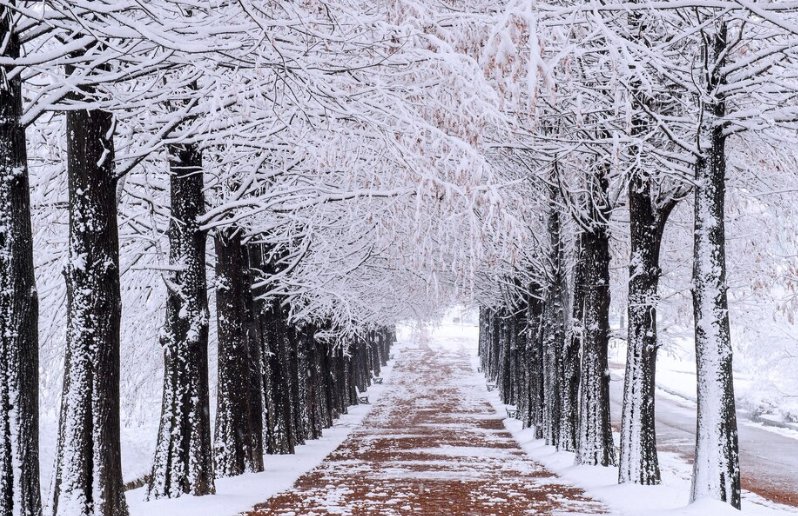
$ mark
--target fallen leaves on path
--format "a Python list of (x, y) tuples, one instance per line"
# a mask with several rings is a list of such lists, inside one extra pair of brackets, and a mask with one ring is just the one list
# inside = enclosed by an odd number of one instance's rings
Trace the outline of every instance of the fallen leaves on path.
[(461, 349), (431, 349), (426, 343), (403, 349), (386, 392), (359, 428), (318, 467), (301, 477), (291, 490), (277, 495), (254, 509), (249, 516), (346, 514), (357, 515), (476, 515), (579, 514), (604, 513), (606, 508), (589, 498), (578, 488), (568, 485), (538, 464), (527, 458), (483, 395), (478, 377), (472, 373), (466, 352)]

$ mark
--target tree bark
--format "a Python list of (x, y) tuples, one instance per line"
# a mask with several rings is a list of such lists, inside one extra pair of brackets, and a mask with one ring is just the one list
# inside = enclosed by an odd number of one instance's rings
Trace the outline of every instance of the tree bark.
[[(67, 516), (119, 516), (128, 514), (121, 474), (119, 403), (119, 370), (121, 301), (120, 296), (116, 185), (114, 170), (113, 118), (110, 112), (95, 110), (67, 110), (67, 162), (69, 201), (69, 257), (66, 269), (67, 311), (66, 347), (63, 389), (54, 485), (51, 509), (53, 514)], [(72, 101), (86, 101), (95, 92), (87, 88), (70, 96)]]
[(263, 315), (265, 319), (265, 344), (264, 353), (268, 364), (264, 371), (264, 385), (268, 384), (269, 400), (267, 404), (269, 410), (267, 430), (267, 454), (289, 454), (294, 453), (294, 439), (291, 434), (292, 428), (292, 415), (290, 403), (290, 390), (288, 346), (288, 338), (282, 310), (279, 299), (272, 299), (267, 304), (268, 308)]
[[(38, 299), (34, 275), (33, 250), (25, 128), (19, 124), (22, 113), (22, 93), (20, 76), (9, 79), (10, 68), (0, 67), (2, 82), (0, 86), (0, 515), (36, 516), (41, 512), (39, 464), (38, 411)], [(9, 7), (1, 7), (0, 12), (0, 35), (7, 39), (4, 48), (3, 57), (18, 58), (20, 54), (19, 38), (13, 25), (13, 13)]]
[(580, 358), (582, 348), (584, 297), (584, 272), (582, 233), (580, 233), (577, 246), (577, 253), (573, 275), (573, 280), (571, 311), (571, 326), (564, 340), (564, 348), (562, 353), (561, 408), (560, 449), (567, 451), (576, 451), (578, 439), (579, 419), (579, 386), (581, 369)]
[(583, 343), (580, 378), (579, 429), (576, 460), (578, 464), (609, 466), (615, 464), (615, 454), (610, 422), (608, 352), (609, 334), (609, 265), (610, 259), (608, 222), (609, 216), (607, 172), (603, 166), (589, 177), (590, 193), (588, 204), (590, 212), (589, 229), (584, 231), (584, 286)]
[(218, 231), (215, 237), (216, 265), (216, 293), (218, 348), (218, 367), (217, 406), (214, 437), (215, 472), (218, 477), (239, 475), (247, 471), (262, 471), (262, 458), (259, 451), (252, 447), (257, 446), (259, 430), (252, 427), (253, 419), (259, 420), (260, 414), (253, 418), (251, 414), (256, 407), (251, 406), (252, 400), (260, 397), (259, 393), (252, 395), (257, 386), (252, 385), (250, 366), (255, 358), (251, 352), (248, 331), (247, 297), (252, 297), (245, 279), (245, 271), (248, 267), (239, 228), (231, 228)]
[(252, 246), (243, 244), (241, 248), (243, 267), (243, 289), (246, 336), (245, 337), (248, 345), (249, 359), (248, 367), (249, 381), (248, 387), (249, 395), (249, 419), (250, 443), (249, 448), (251, 455), (248, 459), (249, 464), (248, 469), (256, 472), (264, 470), (263, 453), (264, 455), (263, 436), (264, 396), (262, 356), (263, 344), (263, 338), (258, 311), (259, 307), (254, 298), (253, 289), (253, 280), (254, 276), (250, 254)]
[(559, 212), (552, 189), (550, 197), (548, 220), (548, 230), (550, 242), (547, 270), (549, 276), (546, 289), (542, 329), (542, 360), (544, 383), (543, 389), (544, 399), (543, 435), (547, 444), (559, 447), (561, 403), (560, 381), (562, 376), (561, 365), (561, 356), (564, 345), (564, 309), (563, 296), (565, 289), (562, 258), (561, 228)]
[(621, 429), (619, 483), (660, 484), (660, 475), (656, 446), (655, 417), (655, 373), (658, 344), (657, 336), (656, 313), (658, 300), (659, 264), (660, 247), (664, 225), (675, 202), (669, 202), (661, 207), (656, 206), (650, 178), (637, 174), (631, 180), (629, 187), (630, 237), (630, 256), (628, 298), (628, 339)]
[(527, 302), (526, 351), (525, 368), (527, 372), (527, 406), (522, 421), (524, 427), (538, 426), (542, 420), (542, 364), (540, 351), (542, 319), (544, 303), (541, 298), (542, 290), (537, 284), (530, 287), (531, 292)]
[(724, 128), (721, 121), (725, 115), (725, 101), (715, 91), (726, 82), (717, 75), (725, 63), (727, 28), (723, 18), (713, 22), (705, 34), (704, 62), (708, 63), (707, 101), (702, 104), (702, 116), (698, 137), (702, 156), (697, 159), (695, 167), (694, 248), (693, 273), (693, 300), (697, 370), (697, 420), (696, 447), (691, 490), (691, 500), (708, 497), (727, 502), (736, 508), (740, 507), (740, 479), (736, 414), (733, 384), (732, 353), (729, 325), (726, 278), (724, 213), (726, 160)]
[(210, 433), (209, 398), (207, 355), (209, 315), (208, 311), (205, 256), (206, 234), (200, 228), (199, 219), (204, 212), (203, 178), (201, 152), (193, 145), (170, 145), (171, 218), (169, 228), (170, 264), (176, 268), (167, 275), (167, 297), (165, 322), (160, 339), (164, 352), (164, 383), (161, 416), (152, 475), (148, 489), (148, 498), (178, 497), (185, 493), (196, 495), (213, 494), (215, 489)]

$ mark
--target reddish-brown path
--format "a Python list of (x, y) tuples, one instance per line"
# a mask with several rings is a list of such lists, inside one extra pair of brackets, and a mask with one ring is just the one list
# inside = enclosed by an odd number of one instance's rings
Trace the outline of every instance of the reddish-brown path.
[(485, 384), (473, 373), (466, 350), (418, 344), (402, 349), (383, 395), (359, 428), (316, 468), (298, 479), (291, 490), (277, 495), (254, 509), (249, 516), (346, 514), (357, 515), (495, 515), (604, 513), (605, 508), (526, 457), (484, 395)]

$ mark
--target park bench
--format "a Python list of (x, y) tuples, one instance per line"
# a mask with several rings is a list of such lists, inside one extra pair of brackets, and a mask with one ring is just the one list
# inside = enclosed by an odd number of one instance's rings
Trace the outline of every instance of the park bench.
[(359, 404), (369, 404), (369, 399), (367, 394), (363, 393), (362, 394), (358, 394), (358, 395), (357, 399)]
[(382, 384), (383, 382), (383, 378), (381, 377), (374, 377), (373, 380), (375, 384)]
[(506, 407), (507, 417), (513, 419), (517, 418), (518, 411), (516, 407), (509, 405), (507, 406)]
[(487, 382), (486, 385), (488, 392), (490, 392), (497, 388), (497, 384), (493, 382)]

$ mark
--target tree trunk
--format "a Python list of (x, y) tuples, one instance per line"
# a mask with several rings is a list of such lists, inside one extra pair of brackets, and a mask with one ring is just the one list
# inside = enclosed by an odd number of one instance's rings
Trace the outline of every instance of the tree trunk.
[(579, 387), (581, 367), (580, 363), (583, 329), (582, 324), (584, 304), (584, 266), (582, 248), (582, 233), (580, 233), (573, 277), (573, 297), (571, 305), (571, 327), (564, 340), (564, 348), (562, 353), (561, 408), (560, 449), (567, 451), (576, 451), (578, 439), (579, 419)]
[(563, 248), (561, 236), (561, 224), (556, 191), (549, 185), (549, 199), (547, 229), (549, 237), (549, 244), (547, 260), (547, 277), (542, 325), (542, 357), (544, 411), (543, 416), (543, 436), (548, 444), (559, 447), (562, 400), (560, 386), (562, 374), (561, 365), (561, 358), (564, 346), (564, 325), (565, 319), (564, 306), (565, 280), (563, 270)]
[(691, 500), (708, 497), (728, 502), (736, 508), (740, 507), (740, 479), (736, 414), (733, 384), (732, 357), (727, 300), (724, 214), (726, 162), (724, 129), (721, 121), (725, 114), (725, 103), (722, 98), (713, 97), (717, 89), (724, 81), (716, 75), (725, 62), (727, 29), (724, 20), (714, 21), (714, 31), (705, 37), (705, 60), (714, 72), (706, 85), (707, 95), (714, 102), (702, 105), (702, 120), (698, 135), (702, 154), (695, 164), (694, 252), (693, 271), (693, 299), (697, 369), (697, 419), (696, 446), (691, 489)]
[(169, 227), (170, 263), (176, 269), (168, 274), (166, 280), (167, 290), (166, 317), (160, 339), (164, 352), (164, 383), (161, 416), (152, 475), (148, 489), (148, 498), (178, 497), (185, 493), (196, 495), (213, 494), (215, 490), (210, 435), (209, 398), (207, 355), (209, 316), (207, 302), (205, 256), (206, 234), (200, 230), (199, 219), (204, 211), (202, 160), (200, 151), (193, 145), (170, 145), (169, 150), (170, 160), (171, 218)]
[(535, 405), (533, 412), (533, 423), (535, 427), (535, 439), (544, 439), (544, 433), (546, 406), (546, 402), (544, 360), (544, 338), (546, 319), (546, 302), (544, 301), (541, 306), (541, 324), (536, 330), (533, 336), (533, 362), (537, 364), (536, 373), (532, 378), (533, 388), (533, 401)]
[[(0, 86), (0, 380), (0, 484), (0, 515), (36, 516), (41, 512), (39, 464), (38, 412), (38, 299), (34, 275), (28, 170), (25, 130), (20, 124), (22, 109), (21, 79), (18, 75), (11, 79), (6, 78), (10, 70), (0, 66), (5, 83)], [(19, 38), (13, 26), (13, 16), (9, 7), (2, 7), (0, 13), (0, 33), (7, 37), (3, 57), (18, 58), (20, 53)]]
[(239, 228), (231, 228), (218, 231), (215, 237), (216, 265), (216, 293), (218, 348), (218, 369), (217, 406), (214, 437), (215, 472), (218, 477), (239, 475), (247, 471), (261, 471), (262, 460), (256, 460), (253, 444), (257, 445), (256, 430), (251, 425), (252, 400), (254, 387), (251, 383), (250, 366), (254, 358), (250, 352), (246, 301), (251, 295), (245, 280), (244, 272), (247, 268)]
[(268, 365), (265, 369), (264, 384), (269, 383), (268, 392), (270, 398), (267, 405), (269, 409), (267, 431), (267, 454), (294, 454), (294, 440), (291, 434), (292, 426), (292, 415), (290, 403), (290, 384), (289, 373), (288, 340), (283, 312), (278, 299), (271, 299), (268, 303), (268, 309), (264, 314), (266, 331), (265, 335), (266, 347), (264, 351)]
[(609, 466), (615, 464), (615, 453), (610, 423), (608, 354), (609, 332), (609, 264), (610, 260), (608, 222), (609, 216), (607, 171), (600, 169), (590, 176), (590, 195), (588, 200), (590, 211), (590, 229), (584, 231), (584, 283), (583, 346), (580, 379), (579, 430), (576, 460), (578, 464)]
[(514, 315), (517, 337), (517, 355), (516, 416), (522, 423), (523, 428), (529, 427), (529, 406), (530, 398), (529, 365), (527, 317), (529, 312), (527, 300), (524, 296), (516, 309)]
[(293, 379), (295, 386), (293, 389), (295, 412), (295, 425), (297, 436), (297, 444), (304, 444), (306, 440), (311, 438), (312, 433), (311, 424), (311, 414), (309, 413), (307, 372), (309, 366), (305, 346), (306, 337), (303, 329), (295, 328), (293, 335), (292, 356), (295, 368)]
[(310, 431), (309, 438), (313, 439), (317, 439), (321, 437), (324, 424), (324, 409), (325, 397), (321, 380), (322, 376), (321, 361), (315, 338), (315, 326), (309, 325), (303, 333), (303, 341), (307, 358), (308, 369), (305, 372), (306, 378), (308, 405), (309, 409)]
[[(74, 110), (67, 112), (67, 161), (69, 201), (69, 259), (65, 272), (67, 296), (67, 320), (63, 391), (53, 494), (52, 514), (67, 516), (119, 516), (128, 514), (121, 474), (119, 404), (119, 370), (121, 301), (120, 297), (116, 185), (114, 174), (113, 116), (102, 110)], [(87, 89), (70, 97), (75, 101), (84, 101), (94, 92)]]
[(526, 428), (533, 426), (537, 426), (542, 419), (542, 382), (538, 381), (542, 378), (542, 364), (539, 349), (544, 304), (541, 298), (541, 289), (539, 285), (533, 285), (527, 302), (526, 329), (526, 356), (525, 361), (527, 392), (526, 410), (522, 419), (522, 425)]
[(252, 245), (241, 245), (243, 268), (243, 291), (245, 316), (246, 340), (248, 346), (249, 358), (248, 368), (249, 380), (248, 388), (249, 394), (249, 436), (250, 442), (249, 449), (251, 455), (247, 458), (249, 470), (257, 472), (264, 470), (263, 453), (264, 455), (263, 436), (264, 394), (262, 361), (263, 335), (261, 329), (258, 305), (254, 299), (253, 290), (253, 274), (250, 252)]
[(660, 246), (665, 222), (674, 203), (669, 203), (663, 208), (658, 208), (652, 194), (652, 179), (641, 177), (638, 173), (629, 184), (630, 236), (630, 256), (628, 298), (628, 339), (621, 429), (619, 483), (629, 482), (649, 485), (661, 483), (656, 446), (655, 419), (655, 372), (658, 343), (657, 339), (656, 310), (658, 301), (659, 261)]

